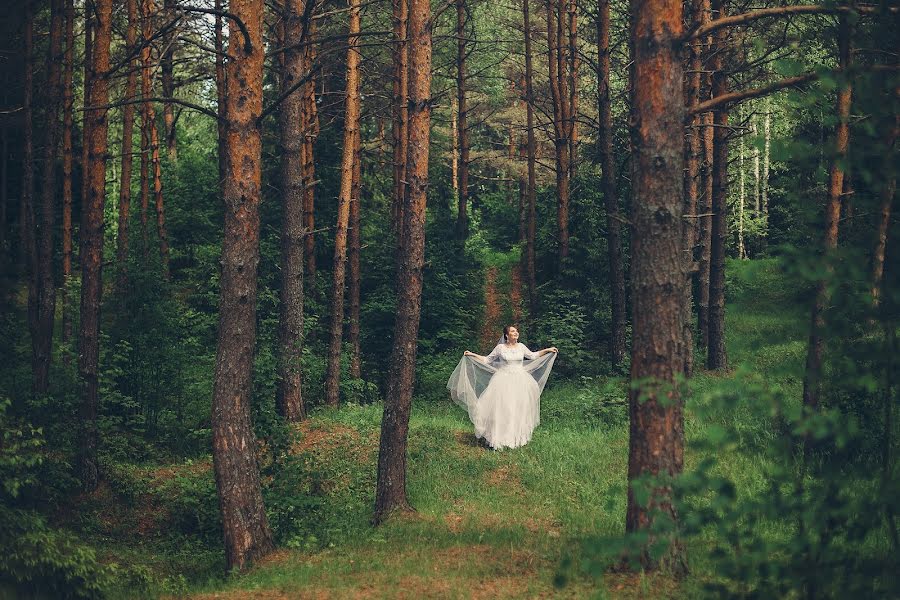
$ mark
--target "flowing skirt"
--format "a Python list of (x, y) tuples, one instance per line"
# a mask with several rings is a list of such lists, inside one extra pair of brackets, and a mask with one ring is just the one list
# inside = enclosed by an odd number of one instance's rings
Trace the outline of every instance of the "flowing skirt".
[(540, 402), (540, 388), (533, 376), (520, 366), (511, 366), (502, 367), (491, 377), (490, 382), (479, 397), (471, 415), (477, 437), (482, 438), (494, 449), (522, 447), (530, 441), (534, 428), (539, 424)]

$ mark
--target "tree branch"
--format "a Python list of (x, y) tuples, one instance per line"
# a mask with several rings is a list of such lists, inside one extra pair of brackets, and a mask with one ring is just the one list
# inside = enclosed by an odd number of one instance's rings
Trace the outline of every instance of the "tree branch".
[(155, 102), (175, 104), (183, 106), (202, 113), (219, 121), (219, 117), (216, 112), (209, 108), (180, 99), (174, 98), (148, 97), (150, 98), (135, 98), (119, 101), (104, 105), (95, 105), (76, 109), (83, 112), (94, 110), (102, 110), (119, 107), (132, 104), (139, 104), (151, 101)]
[[(680, 39), (681, 43), (706, 36), (722, 28), (744, 25), (763, 18), (785, 16), (799, 14), (825, 14), (854, 13), (877, 14), (881, 10), (874, 6), (856, 6), (852, 7), (844, 6), (810, 5), (796, 5), (792, 6), (783, 6), (757, 10), (733, 15), (710, 21), (703, 25), (698, 26), (688, 32)], [(887, 11), (897, 14), (897, 7), (889, 7)]]
[(231, 20), (237, 24), (244, 38), (244, 50), (246, 54), (251, 54), (253, 49), (249, 33), (245, 25), (242, 20), (232, 13), (222, 10), (200, 7), (179, 7), (180, 11), (207, 14), (223, 17)]
[(287, 98), (293, 93), (312, 79), (315, 74), (320, 70), (321, 66), (317, 61), (311, 68), (308, 73), (301, 78), (296, 82), (287, 90), (283, 93), (267, 107), (265, 108), (257, 119), (257, 123), (261, 123), (263, 119), (267, 116)]

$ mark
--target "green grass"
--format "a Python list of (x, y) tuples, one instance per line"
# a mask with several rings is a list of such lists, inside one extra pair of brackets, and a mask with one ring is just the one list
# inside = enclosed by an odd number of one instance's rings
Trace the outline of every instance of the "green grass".
[[(319, 410), (294, 431), (293, 453), (267, 491), (270, 512), (275, 512), (280, 550), (244, 575), (223, 579), (218, 575), (222, 563), (214, 528), (208, 528), (207, 550), (196, 554), (199, 567), (171, 547), (165, 535), (149, 536), (139, 557), (130, 541), (111, 539), (113, 552), (125, 560), (145, 565), (170, 592), (197, 598), (390, 597), (682, 597), (710, 575), (697, 563), (689, 580), (677, 584), (663, 576), (607, 575), (599, 582), (579, 568), (563, 589), (553, 587), (562, 556), (579, 558), (580, 540), (623, 533), (628, 442), (624, 381), (595, 380), (580, 384), (552, 379), (542, 398), (542, 422), (529, 445), (513, 451), (489, 451), (476, 444), (466, 415), (449, 401), (414, 401), (409, 434), (408, 494), (416, 513), (398, 516), (377, 529), (371, 526), (381, 406), (345, 406), (338, 410)], [(729, 353), (732, 364), (755, 372), (790, 397), (799, 398), (799, 375), (804, 351), (805, 311), (791, 298), (774, 261), (762, 261), (752, 264), (729, 264), (732, 290), (727, 316)], [(702, 437), (710, 425), (743, 424), (744, 450), (722, 453), (718, 468), (746, 492), (765, 486), (760, 455), (751, 449), (766, 441), (768, 424), (753, 422), (754, 410), (719, 413), (704, 410), (704, 395), (735, 375), (698, 372), (691, 383), (694, 392), (687, 405), (685, 430), (688, 442)], [(688, 468), (702, 458), (689, 450), (685, 458)], [(192, 477), (212, 477), (208, 470)], [(165, 531), (164, 518), (156, 526)]]

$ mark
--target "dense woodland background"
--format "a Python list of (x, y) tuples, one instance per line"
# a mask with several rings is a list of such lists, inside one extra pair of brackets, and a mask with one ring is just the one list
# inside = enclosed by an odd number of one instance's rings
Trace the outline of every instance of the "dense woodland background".
[[(896, 194), (898, 107), (897, 6), (894, 2), (800, 4), (707, 0), (683, 2), (416, 0), (31, 0), (2, 3), (0, 60), (0, 337), (0, 597), (316, 596), (435, 597), (891, 597), (898, 594), (897, 340), (900, 299)], [(476, 444), (465, 416), (448, 402), (445, 383), (463, 350), (488, 351), (506, 323), (517, 323), (527, 346), (560, 348), (534, 441), (516, 452), (488, 452)]]

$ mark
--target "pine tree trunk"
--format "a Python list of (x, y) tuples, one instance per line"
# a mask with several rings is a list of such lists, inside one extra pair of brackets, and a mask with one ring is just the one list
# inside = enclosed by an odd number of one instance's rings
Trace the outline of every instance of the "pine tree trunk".
[[(221, 15), (217, 14), (215, 18), (214, 33), (216, 54), (215, 59), (215, 73), (217, 96), (217, 112), (218, 116), (217, 131), (218, 153), (217, 151), (219, 186), (221, 188), (225, 173), (225, 158), (226, 150), (225, 146), (226, 132), (226, 105), (227, 85), (225, 73), (225, 46), (223, 30), (223, 20)], [(223, 0), (215, 0), (215, 11), (223, 11)]]
[(66, 21), (65, 42), (63, 96), (63, 134), (62, 141), (63, 163), (63, 201), (62, 224), (62, 269), (63, 283), (61, 291), (62, 339), (64, 349), (63, 360), (68, 366), (70, 355), (68, 343), (72, 336), (72, 324), (70, 316), (68, 289), (72, 274), (72, 256), (73, 252), (72, 235), (73, 171), (74, 90), (74, 21), (75, 17), (74, 0), (65, 0), (65, 17)]
[(537, 310), (536, 273), (535, 263), (536, 211), (536, 147), (534, 115), (533, 71), (532, 52), (532, 27), (529, 6), (530, 0), (522, 0), (523, 26), (525, 41), (525, 82), (526, 104), (527, 165), (528, 177), (527, 191), (526, 258), (526, 277), (527, 283), (530, 315), (535, 315)]
[(343, 322), (344, 318), (344, 298), (346, 279), (347, 233), (349, 222), (350, 205), (353, 201), (352, 195), (354, 163), (356, 156), (356, 139), (360, 134), (360, 95), (359, 62), (360, 0), (350, 0), (350, 10), (346, 80), (346, 107), (344, 121), (343, 151), (341, 169), (341, 182), (338, 203), (333, 270), (330, 335), (325, 385), (325, 403), (331, 406), (339, 406), (340, 364)]
[(27, 276), (28, 300), (27, 319), (32, 347), (32, 391), (36, 392), (38, 372), (36, 345), (40, 334), (39, 327), (39, 278), (35, 224), (36, 219), (34, 202), (35, 176), (34, 140), (34, 88), (33, 79), (37, 66), (34, 47), (35, 5), (29, 0), (25, 5), (25, 20), (24, 43), (25, 61), (23, 77), (23, 148), (22, 185), (20, 209), (20, 229), (21, 257)]
[[(281, 285), (280, 296), (278, 385), (276, 392), (276, 406), (280, 415), (291, 423), (305, 418), (305, 407), (302, 395), (302, 365), (304, 302), (304, 230), (303, 221), (304, 199), (303, 165), (304, 125), (302, 117), (305, 99), (302, 92), (299, 91), (286, 97), (279, 111), (279, 122), (282, 152), (281, 161), (282, 221), (281, 238)], [(301, 42), (305, 25), (302, 18), (307, 0), (288, 0), (284, 6), (284, 47), (291, 47)], [(284, 93), (306, 74), (303, 48), (293, 48), (284, 52), (281, 83)]]
[(409, 510), (406, 488), (406, 452), (409, 420), (415, 376), (416, 348), (420, 315), (425, 243), (425, 218), (428, 181), (428, 169), (430, 133), (432, 44), (430, 4), (428, 0), (410, 0), (408, 26), (409, 50), (409, 142), (406, 171), (408, 184), (403, 217), (403, 237), (398, 276), (398, 298), (391, 367), (381, 429), (374, 521), (381, 522), (394, 510)]
[(348, 285), (349, 307), (348, 342), (351, 347), (350, 366), (350, 377), (356, 379), (361, 379), (360, 316), (360, 289), (361, 285), (360, 262), (360, 249), (361, 174), (361, 135), (357, 135), (355, 139), (355, 153), (351, 191), (350, 217), (348, 236), (348, 257), (349, 281)]
[[(707, 367), (712, 370), (727, 369), (727, 351), (725, 341), (725, 257), (728, 228), (728, 125), (729, 115), (726, 107), (714, 111), (712, 182), (710, 268), (709, 282)], [(727, 33), (724, 28), (716, 32), (715, 52), (713, 61), (712, 88), (712, 98), (727, 94), (727, 76), (724, 70), (723, 55), (726, 49)], [(712, 0), (711, 7), (717, 18), (724, 18), (725, 14), (723, 0)]]
[[(99, 477), (97, 460), (99, 392), (99, 358), (100, 312), (101, 308), (106, 168), (105, 160), (108, 149), (108, 108), (95, 108), (84, 113), (89, 136), (86, 140), (87, 158), (85, 168), (87, 195), (83, 200), (80, 234), (80, 255), (82, 272), (79, 350), (79, 373), (82, 383), (82, 396), (80, 412), (81, 425), (78, 462), (81, 482), (84, 489), (90, 491), (97, 487)], [(94, 37), (90, 64), (89, 106), (105, 107), (109, 101), (108, 79), (102, 75), (110, 69), (110, 48), (112, 29), (112, 0), (95, 0), (93, 13)]]
[(468, 180), (468, 166), (470, 154), (468, 135), (466, 81), (465, 61), (467, 50), (466, 32), (467, 12), (466, 0), (456, 0), (457, 70), (457, 138), (459, 146), (459, 161), (457, 169), (458, 208), (457, 225), (457, 233), (461, 240), (468, 236), (468, 223), (467, 208), (469, 191)]
[(621, 226), (622, 219), (619, 213), (619, 206), (616, 185), (616, 168), (613, 144), (613, 126), (610, 87), (610, 50), (609, 46), (610, 26), (610, 0), (599, 0), (597, 24), (598, 48), (598, 110), (599, 118), (598, 141), (601, 169), (601, 187), (603, 191), (605, 208), (607, 215), (607, 237), (611, 309), (610, 358), (613, 368), (618, 367), (624, 359), (626, 350), (626, 308)]
[[(166, 98), (173, 98), (175, 89), (174, 74), (174, 53), (175, 37), (171, 32), (163, 37), (164, 50), (161, 59), (161, 79), (163, 95)], [(166, 142), (168, 156), (171, 161), (177, 161), (177, 138), (176, 134), (174, 105), (170, 102), (165, 102), (163, 110)], [(175, 0), (164, 0), (164, 13), (167, 19), (171, 19), (175, 9)]]
[(401, 238), (402, 212), (404, 202), (409, 131), (408, 97), (409, 75), (408, 63), (409, 47), (407, 36), (409, 13), (408, 0), (392, 0), (393, 14), (393, 78), (392, 129), (393, 151), (393, 173), (394, 191), (392, 201), (391, 221), (395, 224), (395, 233), (399, 242)]
[[(836, 110), (839, 120), (835, 134), (835, 156), (830, 167), (829, 182), (829, 194), (825, 208), (825, 232), (823, 241), (824, 259), (827, 263), (837, 246), (844, 176), (843, 163), (849, 149), (849, 118), (852, 99), (852, 85), (846, 81), (837, 92)], [(819, 404), (821, 389), (822, 361), (824, 346), (825, 311), (830, 301), (829, 281), (827, 277), (817, 281), (811, 316), (811, 322), (803, 386), (803, 401), (805, 406), (816, 409)], [(851, 27), (848, 18), (842, 14), (839, 18), (838, 46), (840, 71), (847, 74), (851, 61)], [(828, 275), (834, 270), (829, 268)]]
[[(700, 349), (706, 353), (709, 341), (709, 308), (710, 252), (712, 237), (711, 219), (713, 186), (712, 181), (714, 137), (713, 117), (712, 112), (701, 114), (700, 121), (701, 125), (700, 132), (703, 160), (700, 166), (700, 177), (701, 187), (699, 199), (699, 254), (697, 277), (697, 306)], [(700, 23), (705, 26), (710, 20), (710, 0), (700, 0)], [(711, 79), (708, 73), (701, 73), (701, 96), (707, 98), (711, 95)], [(713, 54), (711, 37), (707, 36), (703, 41), (706, 49), (704, 60), (699, 61), (702, 66)]]
[(576, 0), (566, 0), (567, 24), (567, 36), (568, 68), (567, 80), (569, 93), (568, 124), (569, 181), (573, 181), (576, 176), (578, 160), (578, 123), (577, 119), (578, 111), (578, 72), (580, 61), (578, 47), (577, 26), (578, 4)]
[(565, 0), (546, 0), (547, 18), (548, 56), (549, 77), (552, 101), (554, 110), (553, 123), (556, 166), (557, 200), (557, 232), (558, 260), (560, 271), (569, 249), (568, 213), (569, 209), (569, 174), (570, 170), (569, 141), (570, 127), (568, 111), (570, 101), (566, 75), (567, 65), (564, 34), (566, 19), (561, 3)]
[[(311, 79), (303, 88), (304, 102), (303, 121), (304, 127), (303, 170), (304, 192), (304, 228), (305, 232), (304, 245), (304, 253), (306, 282), (306, 296), (315, 294), (317, 289), (316, 275), (317, 271), (315, 249), (315, 160), (314, 145), (319, 132), (316, 98), (316, 79)], [(304, 56), (306, 70), (311, 68), (316, 57), (315, 40), (316, 28), (314, 22), (309, 25)]]
[(225, 209), (218, 337), (212, 409), (213, 457), (225, 543), (226, 568), (241, 570), (273, 550), (274, 546), (263, 503), (256, 453), (256, 442), (250, 411), (253, 360), (256, 338), (257, 269), (259, 260), (259, 203), (261, 195), (261, 132), (258, 118), (262, 110), (264, 49), (262, 35), (263, 0), (231, 0), (228, 8), (247, 27), (251, 48), (245, 48), (244, 38), (234, 30), (229, 38), (226, 68), (229, 83), (224, 198)]
[(149, 114), (153, 109), (151, 101), (145, 99), (152, 97), (152, 62), (150, 37), (152, 33), (152, 22), (151, 18), (154, 8), (154, 0), (141, 0), (141, 14), (143, 46), (140, 53), (141, 61), (141, 95), (145, 100), (141, 106), (142, 125), (141, 130), (141, 161), (140, 178), (141, 212), (140, 217), (142, 245), (142, 254), (145, 265), (149, 259), (149, 204), (150, 200), (151, 138), (150, 129), (151, 119)]
[(32, 390), (35, 395), (45, 395), (49, 388), (49, 373), (52, 356), (52, 343), (56, 303), (56, 290), (53, 269), (56, 180), (63, 94), (61, 66), (63, 61), (64, 7), (61, 0), (51, 0), (50, 7), (51, 14), (48, 51), (46, 67), (47, 83), (45, 98), (45, 135), (43, 149), (43, 168), (41, 192), (40, 215), (35, 215), (36, 281), (36, 330), (32, 338), (33, 368)]
[[(648, 507), (637, 501), (633, 487), (635, 479), (648, 475), (676, 475), (682, 471), (684, 439), (682, 402), (677, 382), (683, 373), (688, 348), (683, 338), (685, 263), (681, 258), (683, 202), (681, 197), (684, 165), (683, 128), (684, 107), (682, 102), (659, 102), (660, 98), (683, 98), (683, 66), (678, 56), (676, 40), (682, 33), (682, 4), (655, 0), (635, 1), (631, 4), (632, 84), (633, 203), (632, 266), (633, 330), (631, 379), (634, 384), (630, 392), (629, 487), (625, 530), (632, 532), (652, 529), (655, 510), (661, 510), (676, 520), (668, 487), (653, 487)], [(678, 576), (687, 571), (684, 549), (680, 541), (674, 538), (662, 558), (654, 559), (646, 548), (640, 555), (644, 569), (653, 570), (665, 566)]]
[[(133, 133), (135, 104), (125, 104), (122, 109), (123, 115), (121, 177), (119, 200), (119, 208), (117, 242), (117, 266), (120, 289), (124, 289), (127, 279), (127, 268), (129, 241), (129, 231), (131, 196), (131, 183), (133, 147)], [(128, 22), (126, 32), (126, 51), (131, 52), (137, 43), (138, 25), (138, 17), (137, 0), (127, 0)], [(129, 62), (124, 99), (128, 102), (136, 97), (137, 77), (137, 66), (133, 60)]]
[(740, 138), (739, 149), (739, 198), (738, 202), (739, 206), (738, 217), (738, 255), (739, 259), (743, 259), (747, 258), (744, 237), (744, 228), (745, 194), (745, 140), (743, 134)]

